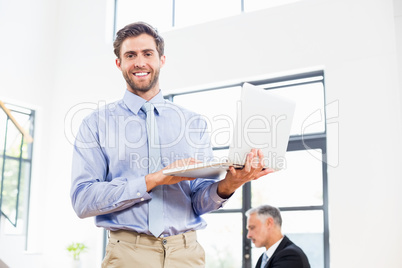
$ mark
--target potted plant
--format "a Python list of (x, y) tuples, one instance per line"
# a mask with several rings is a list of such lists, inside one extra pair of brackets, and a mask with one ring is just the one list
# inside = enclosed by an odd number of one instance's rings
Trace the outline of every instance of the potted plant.
[(67, 251), (72, 255), (73, 259), (73, 266), (74, 268), (78, 268), (81, 266), (80, 259), (80, 254), (86, 251), (88, 248), (84, 243), (74, 242), (67, 246)]

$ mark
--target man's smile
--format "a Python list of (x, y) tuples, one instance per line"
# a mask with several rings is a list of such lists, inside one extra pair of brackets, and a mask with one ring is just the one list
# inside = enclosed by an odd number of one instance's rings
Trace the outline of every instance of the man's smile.
[(137, 72), (139, 73), (134, 73), (134, 76), (141, 77), (147, 76), (149, 73), (147, 72)]

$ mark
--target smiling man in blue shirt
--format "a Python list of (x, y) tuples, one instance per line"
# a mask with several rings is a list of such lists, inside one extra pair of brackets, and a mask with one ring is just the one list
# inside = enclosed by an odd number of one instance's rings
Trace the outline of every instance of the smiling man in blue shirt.
[[(205, 228), (206, 224), (200, 215), (219, 209), (237, 189), (247, 182), (268, 174), (271, 171), (263, 169), (262, 151), (252, 150), (247, 157), (245, 167), (241, 170), (230, 168), (225, 178), (221, 180), (167, 176), (162, 173), (162, 169), (211, 159), (213, 157), (208, 135), (206, 122), (199, 115), (165, 100), (159, 87), (159, 73), (165, 62), (163, 39), (154, 28), (144, 22), (137, 22), (126, 26), (118, 32), (114, 44), (117, 66), (121, 71), (126, 82), (127, 88), (122, 99), (98, 109), (84, 119), (77, 135), (73, 155), (71, 197), (74, 210), (80, 218), (95, 216), (97, 226), (109, 230), (109, 241), (102, 267), (176, 267), (205, 267), (204, 250), (196, 241), (196, 230)], [(154, 105), (156, 124), (159, 131), (160, 155), (160, 170), (152, 173), (148, 173), (149, 158), (146, 121), (146, 115), (142, 108), (146, 101)], [(153, 200), (153, 188), (163, 186), (163, 232), (155, 236), (149, 229), (149, 205)], [(257, 158), (261, 159), (256, 163), (252, 160)]]

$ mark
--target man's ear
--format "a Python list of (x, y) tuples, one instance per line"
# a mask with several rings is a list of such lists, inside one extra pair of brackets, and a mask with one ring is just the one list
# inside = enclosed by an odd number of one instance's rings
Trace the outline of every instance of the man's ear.
[(115, 62), (117, 67), (121, 70), (121, 62), (119, 58), (116, 58)]
[(268, 218), (267, 218), (266, 222), (265, 220), (266, 227), (272, 227), (274, 224), (274, 219), (270, 217)]
[(166, 56), (164, 55), (160, 57), (161, 67), (160, 65), (161, 69), (165, 64), (166, 60)]

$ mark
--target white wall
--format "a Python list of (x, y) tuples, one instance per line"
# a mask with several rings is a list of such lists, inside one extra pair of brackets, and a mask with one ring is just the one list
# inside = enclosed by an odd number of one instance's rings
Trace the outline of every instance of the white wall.
[[(396, 43), (397, 49), (398, 73), (399, 80), (400, 96), (400, 101), (402, 104), (402, 49), (400, 49), (402, 46), (402, 0), (394, 0), (394, 7), (395, 25)], [(400, 106), (401, 110), (402, 110), (402, 105)]]
[[(400, 7), (400, 0), (308, 0), (304, 2), (238, 16), (189, 28), (178, 29), (165, 33), (167, 62), (162, 72), (161, 85), (165, 92), (184, 89), (225, 80), (232, 81), (258, 77), (265, 77), (311, 69), (325, 68), (327, 103), (339, 102), (339, 117), (332, 119), (339, 127), (328, 128), (329, 181), (331, 267), (401, 267), (402, 227), (402, 195), (398, 194), (402, 186), (400, 166), (402, 101), (397, 58), (401, 67), (401, 49), (397, 50), (396, 42), (401, 43), (401, 35), (394, 34), (401, 28), (401, 13), (394, 11), (393, 4)], [(87, 243), (91, 249), (84, 257), (85, 267), (99, 267), (99, 253), (102, 247), (101, 230), (94, 227), (93, 219), (79, 220), (72, 211), (69, 199), (70, 171), (72, 146), (65, 132), (64, 120), (75, 106), (112, 100), (121, 97), (124, 91), (124, 84), (119, 71), (115, 68), (111, 42), (105, 42), (107, 18), (111, 18), (107, 6), (108, 0), (60, 0), (22, 1), (14, 2), (0, 0), (0, 34), (3, 40), (14, 40), (0, 43), (0, 98), (25, 104), (39, 109), (37, 130), (35, 137), (35, 164), (33, 172), (33, 210), (38, 213), (33, 216), (34, 236), (31, 250), (38, 252), (36, 263), (44, 262), (40, 267), (68, 267), (68, 256), (64, 249), (68, 243), (79, 240)], [(14, 248), (3, 246), (11, 238), (2, 236), (0, 240), (0, 258), (16, 267), (25, 267), (28, 257), (15, 258), (7, 257), (19, 255)], [(382, 256), (376, 259), (367, 256)]]
[[(55, 1), (51, 0), (29, 1), (10, 1), (0, 0), (0, 33), (2, 41), (0, 45), (0, 99), (13, 103), (20, 104), (37, 110), (34, 152), (34, 165), (32, 171), (32, 192), (30, 210), (30, 237), (28, 251), (24, 250), (24, 237), (4, 235), (0, 236), (0, 258), (12, 267), (69, 267), (70, 257), (65, 249), (73, 241), (85, 242), (91, 250), (84, 257), (84, 267), (99, 267), (103, 244), (101, 230), (94, 227), (93, 219), (79, 220), (72, 209), (69, 196), (71, 161), (71, 145), (64, 135), (64, 119), (72, 105), (87, 101), (95, 102), (108, 97), (107, 89), (114, 59), (110, 58), (111, 43), (105, 43), (106, 1)], [(107, 68), (99, 71), (98, 66)]]
[[(54, 58), (54, 53), (56, 26), (55, 22), (57, 3), (51, 0), (27, 1), (6, 1), (0, 0), (0, 34), (1, 38), (0, 49), (0, 100), (28, 107), (36, 110), (36, 125), (32, 182), (31, 211), (35, 213), (30, 225), (34, 231), (32, 235), (37, 241), (44, 236), (43, 223), (47, 217), (45, 210), (46, 205), (44, 201), (47, 190), (47, 170), (50, 160), (50, 154), (48, 140), (50, 140), (49, 130), (50, 110), (49, 104), (53, 98), (54, 75), (56, 62)], [(24, 252), (25, 237), (17, 236), (0, 236), (0, 258), (13, 267), (40, 267), (42, 260), (42, 244), (36, 242), (35, 249), (29, 252)], [(0, 227), (4, 229), (4, 220)]]

